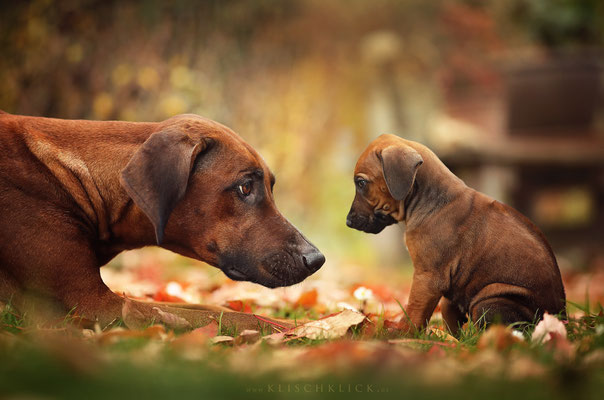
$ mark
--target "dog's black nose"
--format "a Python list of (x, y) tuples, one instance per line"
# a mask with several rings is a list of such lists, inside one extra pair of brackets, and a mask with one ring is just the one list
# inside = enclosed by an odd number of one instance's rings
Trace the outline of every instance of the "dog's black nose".
[(325, 263), (325, 258), (323, 254), (316, 250), (309, 253), (303, 255), (304, 265), (313, 273), (319, 269)]

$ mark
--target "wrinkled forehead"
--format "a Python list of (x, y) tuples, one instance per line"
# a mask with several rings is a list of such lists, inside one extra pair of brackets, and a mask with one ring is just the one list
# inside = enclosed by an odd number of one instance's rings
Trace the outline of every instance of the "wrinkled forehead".
[(274, 176), (263, 159), (258, 152), (241, 137), (231, 129), (215, 121), (197, 115), (187, 114), (172, 118), (168, 123), (176, 123), (193, 137), (200, 136), (207, 136), (212, 137), (220, 142), (223, 148), (223, 155), (227, 157), (231, 166), (238, 170), (261, 171), (267, 181), (274, 182)]
[(273, 173), (270, 170), (263, 157), (250, 145), (237, 135), (236, 134), (223, 137), (223, 142), (228, 150), (227, 158), (228, 156), (232, 163), (237, 165), (242, 170), (258, 173), (261, 173), (265, 181), (270, 183), (274, 183), (275, 178)]
[(377, 176), (381, 174), (381, 164), (379, 158), (378, 159), (377, 147), (375, 143), (371, 143), (364, 151), (359, 158), (356, 164), (354, 172), (355, 176), (359, 174), (364, 174), (370, 176)]

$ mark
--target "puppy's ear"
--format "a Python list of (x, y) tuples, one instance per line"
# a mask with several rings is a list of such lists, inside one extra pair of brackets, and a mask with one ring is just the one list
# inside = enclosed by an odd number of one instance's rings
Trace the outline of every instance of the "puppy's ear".
[(128, 194), (149, 218), (154, 226), (158, 245), (162, 243), (165, 226), (173, 209), (184, 195), (187, 187), (189, 176), (197, 156), (211, 146), (213, 139), (206, 138), (199, 140), (195, 140), (176, 128), (170, 128), (152, 134), (135, 153), (121, 173), (120, 182)]
[(404, 199), (410, 191), (415, 179), (418, 167), (423, 163), (423, 159), (417, 151), (410, 147), (405, 145), (395, 145), (384, 148), (378, 155), (382, 165), (383, 174), (388, 188), (393, 198), (399, 201)]

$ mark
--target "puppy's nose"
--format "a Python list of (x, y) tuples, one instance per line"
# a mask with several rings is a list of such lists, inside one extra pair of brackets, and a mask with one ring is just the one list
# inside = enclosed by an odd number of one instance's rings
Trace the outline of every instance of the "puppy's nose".
[(354, 215), (353, 214), (352, 212), (348, 214), (346, 220), (346, 224), (348, 227), (352, 227), (353, 223), (352, 219)]
[(317, 250), (315, 250), (302, 256), (304, 261), (305, 266), (313, 273), (317, 271), (325, 262), (325, 258), (323, 254)]

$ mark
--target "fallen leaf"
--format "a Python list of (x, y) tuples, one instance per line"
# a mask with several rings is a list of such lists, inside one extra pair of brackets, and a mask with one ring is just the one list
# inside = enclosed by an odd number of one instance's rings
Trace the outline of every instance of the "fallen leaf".
[(252, 308), (249, 301), (235, 300), (231, 300), (233, 301), (227, 301), (227, 307), (235, 311), (239, 312), (252, 313)]
[(229, 336), (217, 336), (213, 338), (212, 337), (211, 342), (214, 344), (234, 345), (234, 338)]
[(285, 339), (285, 332), (278, 332), (273, 334), (264, 336), (263, 335), (262, 340), (271, 345), (277, 345), (283, 343)]
[(441, 329), (434, 327), (430, 327), (429, 330), (432, 334), (438, 338), (443, 340), (452, 342), (457, 343), (458, 341), (457, 339), (448, 333)]
[(235, 340), (235, 344), (251, 344), (257, 342), (260, 338), (260, 332), (256, 330), (244, 330), (244, 331), (240, 333), (238, 337)]
[(552, 333), (555, 333), (566, 339), (567, 333), (566, 329), (563, 323), (554, 316), (547, 313), (545, 313), (542, 320), (536, 326), (531, 338), (532, 342), (539, 343), (545, 343), (552, 339)]
[(317, 304), (318, 294), (316, 289), (313, 289), (306, 292), (302, 293), (298, 299), (295, 303), (296, 306), (298, 306), (302, 307), (306, 309), (310, 309), (311, 308)]
[(126, 339), (138, 338), (159, 339), (163, 340), (169, 337), (165, 329), (162, 325), (154, 325), (143, 330), (128, 330), (121, 328), (115, 328), (97, 335), (99, 344), (112, 344), (120, 341)]
[(122, 307), (122, 318), (124, 323), (127, 327), (132, 330), (139, 330), (143, 329), (148, 326), (150, 322), (149, 318), (144, 315), (141, 311), (136, 308), (136, 303), (134, 302), (124, 294), (124, 303)]
[(172, 313), (166, 312), (157, 307), (153, 307), (153, 311), (159, 316), (160, 322), (164, 324), (168, 327), (172, 329), (179, 330), (184, 329), (191, 328), (191, 324), (187, 320)]
[(207, 336), (209, 337), (213, 337), (218, 335), (218, 323), (215, 321), (211, 321), (210, 323), (202, 327), (193, 330), (192, 333), (202, 334)]
[(521, 343), (521, 339), (514, 335), (513, 331), (508, 327), (501, 325), (492, 325), (481, 335), (477, 344), (477, 348), (482, 350), (488, 348), (494, 348), (499, 351), (502, 351), (507, 349), (514, 344)]
[(311, 339), (332, 339), (344, 336), (350, 327), (355, 326), (364, 321), (366, 317), (363, 314), (349, 310), (345, 310), (337, 314), (298, 326), (287, 333), (300, 337), (305, 337)]

